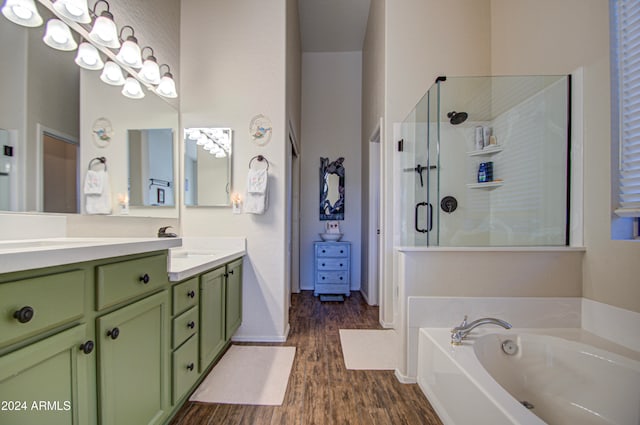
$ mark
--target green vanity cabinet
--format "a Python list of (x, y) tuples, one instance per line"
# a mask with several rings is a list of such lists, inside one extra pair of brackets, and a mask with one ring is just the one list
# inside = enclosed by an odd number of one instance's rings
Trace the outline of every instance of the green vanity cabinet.
[(200, 321), (199, 372), (206, 370), (226, 344), (225, 333), (225, 295), (226, 267), (222, 266), (209, 272), (202, 274), (200, 278)]
[(169, 317), (169, 298), (167, 289), (98, 318), (96, 329), (98, 349), (98, 384), (100, 425), (143, 424), (161, 424), (169, 410), (169, 355), (170, 351), (168, 323)]
[(227, 269), (225, 294), (226, 300), (225, 323), (225, 340), (229, 341), (240, 325), (242, 321), (242, 259), (229, 263), (226, 267)]
[(0, 424), (15, 425), (83, 425), (91, 423), (87, 399), (90, 388), (87, 369), (92, 365), (92, 352), (93, 342), (88, 344), (86, 325), (78, 325), (0, 357)]

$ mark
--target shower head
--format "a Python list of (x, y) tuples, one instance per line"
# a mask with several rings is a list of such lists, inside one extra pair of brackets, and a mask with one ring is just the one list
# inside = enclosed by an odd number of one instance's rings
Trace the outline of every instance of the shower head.
[(452, 111), (447, 114), (448, 119), (449, 117), (450, 119), (450, 123), (453, 125), (457, 125), (462, 123), (468, 118), (468, 114), (465, 112), (460, 112)]

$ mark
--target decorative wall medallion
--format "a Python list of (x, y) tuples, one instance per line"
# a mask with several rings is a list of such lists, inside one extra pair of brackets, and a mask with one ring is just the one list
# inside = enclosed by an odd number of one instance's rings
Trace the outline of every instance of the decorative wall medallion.
[(249, 131), (250, 135), (255, 143), (260, 146), (263, 146), (270, 142), (272, 131), (272, 126), (271, 122), (269, 118), (261, 114), (255, 116), (251, 119), (249, 127)]
[(110, 142), (113, 135), (113, 129), (111, 123), (108, 119), (104, 118), (98, 118), (94, 123), (92, 129), (93, 136), (93, 140), (95, 145), (100, 148), (104, 148), (109, 145)]

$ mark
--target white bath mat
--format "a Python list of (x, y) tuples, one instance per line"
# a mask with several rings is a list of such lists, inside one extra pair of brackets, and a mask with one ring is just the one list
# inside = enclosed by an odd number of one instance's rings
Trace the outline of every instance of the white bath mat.
[(339, 329), (344, 360), (347, 369), (370, 370), (394, 370), (399, 367), (399, 338), (397, 333), (393, 330), (373, 330), (351, 329)]
[(257, 405), (282, 405), (295, 355), (295, 347), (245, 346), (232, 345), (188, 400), (201, 402)]

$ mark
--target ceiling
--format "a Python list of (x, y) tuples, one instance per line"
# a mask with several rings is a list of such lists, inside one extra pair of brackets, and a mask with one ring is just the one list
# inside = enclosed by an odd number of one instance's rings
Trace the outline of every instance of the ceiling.
[(370, 0), (298, 0), (301, 37), (302, 41), (302, 51), (307, 52), (327, 52), (362, 51), (367, 24), (370, 4)]

